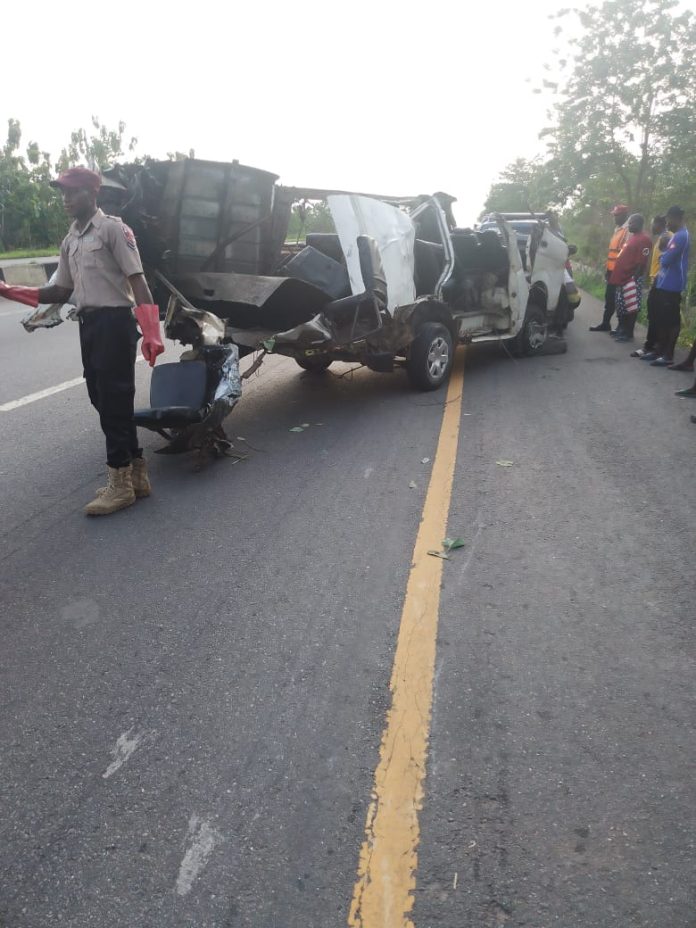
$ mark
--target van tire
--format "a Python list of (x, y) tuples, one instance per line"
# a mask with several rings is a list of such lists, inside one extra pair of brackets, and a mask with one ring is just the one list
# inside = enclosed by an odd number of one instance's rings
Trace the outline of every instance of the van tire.
[(515, 353), (524, 356), (539, 354), (543, 349), (547, 339), (548, 331), (548, 326), (545, 312), (535, 304), (529, 304), (526, 311), (523, 327), (513, 341)]
[(429, 391), (438, 389), (449, 379), (454, 359), (454, 344), (452, 334), (446, 326), (437, 322), (425, 322), (418, 330), (410, 347), (406, 363), (407, 374), (411, 384), (419, 390)]
[(308, 356), (304, 358), (296, 358), (296, 363), (305, 371), (316, 374), (321, 374), (327, 371), (333, 360), (324, 356)]

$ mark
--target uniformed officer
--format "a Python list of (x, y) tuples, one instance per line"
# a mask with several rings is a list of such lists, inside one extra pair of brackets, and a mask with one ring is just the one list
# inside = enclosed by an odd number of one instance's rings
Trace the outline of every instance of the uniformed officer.
[(159, 314), (146, 281), (133, 231), (119, 219), (105, 215), (97, 206), (97, 196), (101, 183), (99, 174), (77, 166), (65, 172), (51, 184), (61, 190), (66, 210), (74, 220), (61, 246), (57, 276), (53, 285), (41, 288), (0, 286), (0, 295), (35, 307), (40, 304), (66, 303), (72, 293), (78, 312), (82, 361), (90, 401), (99, 413), (101, 426), (106, 439), (108, 483), (84, 509), (88, 515), (107, 515), (133, 504), (137, 498), (149, 496), (151, 489), (134, 422), (135, 362), (139, 323), (143, 336), (142, 353), (151, 366), (164, 349), (160, 335)]

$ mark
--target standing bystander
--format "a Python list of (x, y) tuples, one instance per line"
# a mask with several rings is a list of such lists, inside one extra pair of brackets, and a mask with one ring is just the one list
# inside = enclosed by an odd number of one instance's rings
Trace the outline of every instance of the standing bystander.
[(654, 216), (651, 230), (653, 242), (649, 273), (649, 289), (647, 299), (647, 318), (648, 322), (646, 338), (642, 348), (637, 349), (631, 353), (631, 357), (640, 358), (647, 361), (653, 360), (658, 356), (656, 351), (657, 345), (657, 335), (655, 319), (654, 299), (655, 295), (654, 291), (655, 283), (659, 269), (659, 260), (662, 253), (665, 249), (671, 238), (672, 233), (667, 230), (667, 223), (666, 216)]
[(610, 277), (613, 271), (619, 254), (628, 236), (627, 222), (629, 214), (629, 207), (619, 204), (612, 209), (615, 225), (615, 229), (610, 242), (606, 264), (606, 274), (605, 304), (602, 322), (590, 327), (590, 331), (611, 332), (611, 319), (616, 309), (615, 285), (610, 282)]
[(78, 166), (67, 170), (52, 185), (61, 191), (66, 210), (74, 220), (62, 244), (55, 284), (41, 288), (0, 286), (0, 296), (33, 306), (66, 302), (72, 292), (78, 313), (82, 360), (89, 398), (99, 415), (106, 442), (108, 483), (85, 508), (87, 515), (106, 515), (131, 505), (136, 499), (150, 494), (150, 484), (134, 421), (135, 363), (138, 334), (136, 319), (143, 333), (142, 353), (151, 366), (164, 348), (161, 340), (158, 307), (154, 304), (144, 274), (134, 235), (120, 219), (106, 215), (96, 206), (101, 180), (99, 174)]
[(660, 266), (655, 285), (655, 313), (658, 357), (651, 362), (651, 366), (668, 367), (673, 361), (674, 350), (681, 326), (681, 296), (687, 285), (690, 239), (689, 233), (684, 222), (684, 210), (678, 206), (671, 206), (667, 213), (667, 225), (672, 237), (667, 247), (660, 257)]
[(617, 318), (618, 322), (616, 338), (617, 342), (633, 341), (633, 333), (642, 298), (643, 278), (651, 254), (652, 242), (650, 238), (644, 231), (644, 217), (640, 214), (634, 214), (629, 217), (627, 224), (629, 236), (617, 259), (609, 281), (615, 286)]

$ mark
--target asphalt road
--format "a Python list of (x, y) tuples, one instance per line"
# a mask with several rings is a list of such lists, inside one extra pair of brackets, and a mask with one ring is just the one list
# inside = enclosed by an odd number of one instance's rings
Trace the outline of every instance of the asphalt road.
[[(304, 375), (292, 362), (273, 358), (250, 383), (227, 428), (247, 460), (218, 462), (196, 475), (188, 458), (150, 456), (155, 495), (112, 517), (90, 521), (81, 514), (104, 470), (102, 439), (83, 386), (77, 385), (13, 409), (7, 403), (80, 377), (75, 325), (27, 335), (17, 324), (22, 310), (0, 306), (0, 444), (2, 639), (0, 658), (0, 925), (4, 928), (329, 928), (346, 925), (389, 696), (389, 681), (411, 559), (440, 430), (445, 395), (412, 393), (402, 374)], [(617, 928), (696, 927), (696, 603), (693, 564), (696, 545), (693, 402), (673, 397), (690, 376), (651, 368), (586, 325), (600, 314), (597, 302), (586, 296), (563, 355), (513, 361), (498, 347), (466, 352), (461, 425), (448, 532), (467, 542), (443, 567), (430, 744), (412, 918), (416, 928)], [(148, 369), (138, 364), (139, 400), (147, 399)], [(162, 440), (144, 435), (148, 452)]]

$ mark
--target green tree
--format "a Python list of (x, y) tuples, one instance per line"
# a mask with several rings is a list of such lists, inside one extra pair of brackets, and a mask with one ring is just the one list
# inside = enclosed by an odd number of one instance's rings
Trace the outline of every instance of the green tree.
[(100, 170), (110, 166), (126, 155), (133, 153), (137, 145), (137, 138), (133, 137), (129, 139), (125, 138), (126, 124), (121, 120), (115, 129), (110, 129), (93, 116), (91, 120), (92, 130), (78, 129), (71, 133), (69, 145), (63, 149), (58, 160), (58, 170), (62, 171), (72, 166), (82, 164), (94, 170)]
[(677, 136), (681, 136), (696, 106), (696, 85), (691, 76), (696, 68), (696, 20), (690, 11), (679, 12), (678, 0), (605, 0), (600, 4), (576, 11), (561, 10), (558, 14), (557, 36), (564, 36), (563, 18), (576, 15), (582, 28), (579, 35), (568, 38), (571, 56), (565, 63), (565, 77), (559, 86), (547, 81), (546, 86), (557, 91), (554, 124), (542, 133), (548, 140), (550, 154), (565, 177), (568, 196), (582, 196), (598, 177), (611, 176), (617, 180), (621, 197), (633, 206), (647, 209), (653, 202), (658, 189), (663, 158)]
[(59, 239), (65, 228), (65, 214), (55, 194), (47, 184), (52, 174), (49, 155), (41, 151), (36, 143), (30, 143), (24, 155), (21, 150), (22, 133), (20, 124), (17, 120), (9, 119), (7, 138), (0, 153), (0, 246), (3, 250), (52, 244)]
[(293, 206), (287, 235), (289, 240), (301, 241), (308, 232), (335, 232), (335, 227), (327, 204), (322, 201), (315, 201), (301, 200)]
[[(22, 130), (18, 119), (9, 119), (6, 140), (0, 149), (0, 246), (2, 250), (55, 246), (66, 232), (67, 220), (59, 195), (48, 184), (56, 173), (50, 156), (33, 140), (22, 150)], [(56, 166), (57, 172), (80, 163), (99, 169), (111, 164), (134, 150), (136, 139), (126, 139), (125, 124), (120, 122), (115, 130), (107, 128), (96, 118), (92, 118), (92, 132), (80, 128), (71, 134), (70, 143), (62, 152)]]
[(493, 212), (524, 212), (529, 211), (542, 212), (552, 205), (557, 205), (559, 190), (551, 163), (540, 159), (530, 160), (519, 158), (502, 171), (498, 180), (492, 185), (484, 206), (483, 214)]

